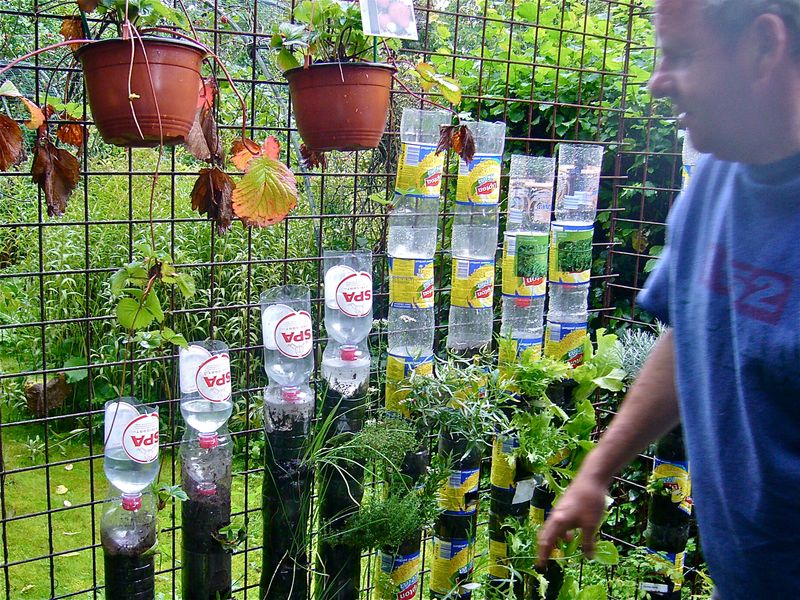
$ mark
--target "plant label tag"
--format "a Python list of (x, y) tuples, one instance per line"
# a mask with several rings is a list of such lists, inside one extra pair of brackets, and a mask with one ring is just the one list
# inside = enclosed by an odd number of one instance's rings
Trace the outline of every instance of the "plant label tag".
[(313, 345), (312, 322), (310, 314), (305, 311), (289, 313), (277, 322), (274, 332), (274, 338), (278, 351), (283, 355), (292, 359), (298, 359), (306, 357), (311, 353)]
[(198, 393), (204, 398), (212, 402), (221, 402), (227, 400), (231, 397), (231, 378), (230, 359), (228, 353), (224, 353), (213, 356), (200, 365), (195, 376), (195, 383)]
[(138, 463), (149, 463), (154, 461), (158, 458), (159, 448), (159, 421), (157, 413), (142, 415), (134, 419), (128, 424), (123, 433), (122, 440), (123, 449), (129, 458)]
[(357, 318), (366, 316), (372, 312), (372, 279), (371, 274), (362, 271), (353, 273), (340, 281), (336, 289), (336, 299), (337, 307), (346, 315), (350, 317)]
[(418, 36), (412, 0), (360, 0), (363, 31), (365, 35), (414, 40), (418, 40)]

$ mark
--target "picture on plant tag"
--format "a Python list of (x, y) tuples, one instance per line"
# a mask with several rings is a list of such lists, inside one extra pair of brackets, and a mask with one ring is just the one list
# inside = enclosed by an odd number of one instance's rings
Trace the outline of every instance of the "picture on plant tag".
[(415, 15), (412, 0), (360, 0), (363, 30), (366, 35), (372, 35), (382, 37), (391, 37), (403, 39), (418, 40)]

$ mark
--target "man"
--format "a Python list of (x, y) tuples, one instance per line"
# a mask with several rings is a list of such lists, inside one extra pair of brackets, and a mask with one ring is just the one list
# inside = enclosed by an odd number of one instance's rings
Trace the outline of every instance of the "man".
[(798, 598), (800, 522), (800, 20), (800, 0), (657, 0), (655, 22), (661, 60), (649, 84), (654, 96), (671, 98), (697, 149), (714, 155), (701, 160), (688, 189), (677, 200), (668, 219), (668, 246), (640, 298), (642, 305), (673, 328), (659, 341), (617, 415), (544, 525), (539, 537), (539, 561), (546, 560), (558, 540), (577, 527), (584, 532), (584, 550), (591, 552), (611, 477), (649, 444), (683, 420), (692, 477), (696, 512), (706, 560), (722, 600)]

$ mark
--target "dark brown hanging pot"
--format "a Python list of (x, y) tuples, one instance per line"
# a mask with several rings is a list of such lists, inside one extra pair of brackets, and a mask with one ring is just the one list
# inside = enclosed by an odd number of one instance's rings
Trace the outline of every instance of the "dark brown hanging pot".
[[(76, 53), (83, 69), (88, 98), (95, 124), (106, 143), (127, 147), (152, 147), (160, 144), (171, 145), (184, 143), (194, 121), (201, 82), (200, 67), (207, 53), (200, 45), (184, 40), (150, 37), (131, 40), (115, 39), (103, 40), (82, 46)], [(130, 102), (128, 84), (133, 52), (133, 67), (130, 76), (130, 92), (135, 95)], [(143, 42), (146, 54), (141, 51)]]
[(392, 75), (396, 69), (390, 65), (378, 63), (357, 63), (316, 63), (307, 68), (300, 67), (288, 70), (284, 74), (289, 84), (297, 127), (304, 142), (309, 148), (318, 151), (338, 150), (347, 151), (377, 148), (385, 128), (388, 113)]

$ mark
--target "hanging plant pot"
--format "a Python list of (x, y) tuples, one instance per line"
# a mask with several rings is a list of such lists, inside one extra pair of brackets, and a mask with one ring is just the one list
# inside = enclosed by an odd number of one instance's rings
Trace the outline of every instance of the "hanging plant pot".
[(310, 149), (318, 151), (338, 150), (347, 151), (376, 148), (384, 131), (388, 114), (391, 80), (395, 67), (378, 63), (316, 63), (307, 68), (300, 67), (288, 70), (284, 74), (289, 84), (297, 127), (304, 142)]
[[(201, 80), (200, 66), (207, 53), (200, 45), (188, 41), (163, 38), (144, 37), (139, 40), (110, 39), (87, 44), (76, 52), (83, 69), (88, 98), (95, 123), (105, 143), (127, 147), (152, 147), (160, 144), (173, 145), (183, 143), (191, 128), (195, 116)], [(129, 89), (135, 96), (129, 100)], [(131, 71), (132, 49), (134, 58)]]

